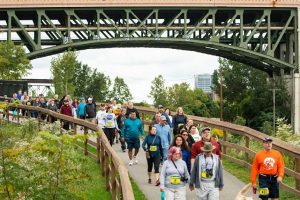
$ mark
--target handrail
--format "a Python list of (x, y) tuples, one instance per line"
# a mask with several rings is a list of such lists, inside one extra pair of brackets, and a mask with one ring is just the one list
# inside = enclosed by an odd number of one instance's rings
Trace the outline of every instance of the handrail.
[[(89, 129), (97, 132), (97, 136), (96, 141), (90, 141), (87, 139), (84, 146), (84, 153), (92, 158), (96, 159), (97, 162), (102, 165), (102, 174), (105, 178), (106, 182), (106, 189), (112, 193), (112, 198), (114, 199), (135, 200), (133, 192), (127, 169), (123, 162), (111, 146), (109, 142), (102, 129), (95, 124), (79, 119), (57, 113), (47, 109), (39, 107), (34, 106), (20, 105), (16, 105), (8, 104), (8, 107), (6, 111), (6, 115), (8, 122), (10, 117), (9, 108), (17, 108), (19, 113), (19, 109), (30, 111), (34, 111), (38, 112), (38, 126), (40, 127), (41, 118), (40, 120), (41, 114), (46, 114), (51, 117), (57, 118), (61, 121), (67, 121), (74, 124), (74, 130), (76, 134), (77, 125), (84, 127), (84, 134), (87, 134), (88, 130)], [(91, 153), (87, 150), (88, 143), (96, 144), (97, 152), (96, 156)], [(19, 123), (19, 115), (16, 117)]]
[[(187, 115), (189, 119), (193, 119), (195, 124), (202, 124), (213, 128), (217, 128), (224, 131), (224, 137), (223, 141), (220, 141), (224, 148), (223, 152), (223, 156), (229, 160), (245, 167), (250, 168), (252, 164), (250, 158), (254, 156), (255, 152), (249, 148), (250, 139), (255, 140), (261, 142), (264, 137), (271, 137), (248, 127), (243, 126), (223, 121), (201, 117), (195, 116)], [(297, 187), (293, 188), (285, 184), (281, 184), (281, 187), (289, 192), (291, 192), (300, 197), (300, 147), (288, 143), (276, 138), (272, 138), (273, 140), (273, 147), (281, 152), (285, 155), (288, 155), (292, 158), (294, 158), (295, 167), (294, 171), (293, 169), (285, 168), (285, 174), (286, 174), (294, 178), (296, 182), (296, 186)], [(233, 133), (241, 135), (245, 138), (245, 145), (243, 146), (236, 144), (231, 143), (227, 141), (227, 132)], [(141, 114), (144, 124), (149, 124), (149, 122), (145, 121), (144, 116), (146, 114), (154, 115), (157, 111), (157, 109), (135, 106)], [(242, 160), (231, 156), (227, 154), (227, 148), (236, 149), (236, 150), (244, 152), (246, 159)]]

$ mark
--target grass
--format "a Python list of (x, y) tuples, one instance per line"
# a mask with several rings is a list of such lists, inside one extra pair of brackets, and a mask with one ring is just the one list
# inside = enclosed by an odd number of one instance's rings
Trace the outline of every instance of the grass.
[[(250, 170), (246, 168), (229, 161), (224, 158), (223, 157), (222, 162), (224, 169), (230, 173), (238, 178), (246, 184), (248, 184), (250, 181)], [(280, 198), (278, 199), (285, 200), (300, 200), (300, 197), (298, 197), (293, 194), (288, 192), (281, 189), (280, 192)], [(291, 177), (284, 177), (284, 183), (290, 185), (288, 186), (292, 186), (294, 183), (294, 179)]]
[(73, 185), (72, 192), (76, 193), (80, 198), (81, 199), (87, 200), (108, 199), (112, 199), (110, 192), (106, 191), (105, 186), (105, 179), (101, 176), (99, 168), (99, 165), (93, 160), (88, 158), (86, 162), (83, 166), (84, 172), (85, 170), (88, 174), (88, 180), (84, 181), (80, 184)]
[[(135, 199), (138, 200), (147, 200), (145, 196), (136, 183), (131, 177), (130, 178), (129, 176), (132, 187)], [(89, 145), (88, 146), (88, 151), (96, 155), (96, 149)], [(83, 143), (78, 142), (77, 144), (81, 147), (83, 148)], [(105, 187), (104, 178), (102, 178), (103, 180), (103, 187), (105, 191)], [(99, 165), (98, 168), (96, 170), (98, 173), (99, 176)], [(101, 199), (104, 199), (102, 196)], [(109, 199), (111, 199), (110, 197)]]

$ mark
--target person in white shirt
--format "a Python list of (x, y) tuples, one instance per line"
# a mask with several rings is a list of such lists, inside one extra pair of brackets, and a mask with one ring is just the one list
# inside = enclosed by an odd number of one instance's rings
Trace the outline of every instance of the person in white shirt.
[(100, 128), (104, 129), (105, 127), (104, 117), (106, 113), (105, 107), (104, 104), (101, 104), (100, 106), (100, 110), (97, 112), (96, 117), (97, 123)]
[(108, 106), (107, 112), (104, 116), (103, 120), (105, 125), (104, 132), (107, 137), (107, 138), (109, 141), (111, 146), (112, 146), (114, 141), (115, 135), (115, 131), (117, 127), (118, 130), (115, 114), (113, 112), (113, 108), (111, 105), (109, 108)]

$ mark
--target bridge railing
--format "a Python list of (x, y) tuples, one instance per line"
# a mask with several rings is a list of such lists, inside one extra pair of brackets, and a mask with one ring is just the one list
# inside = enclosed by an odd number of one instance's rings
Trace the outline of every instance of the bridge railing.
[[(255, 140), (262, 144), (262, 138), (269, 136), (251, 128), (234, 124), (227, 122), (206, 118), (188, 115), (188, 118), (193, 120), (195, 124), (199, 124), (213, 128), (223, 130), (224, 135), (223, 140), (220, 140), (223, 148), (222, 156), (227, 159), (235, 163), (248, 168), (251, 168), (252, 164), (252, 159), (256, 152), (250, 148), (250, 141)], [(296, 146), (280, 140), (276, 138), (273, 138), (273, 148), (278, 150), (284, 155), (289, 156), (290, 159), (293, 159), (293, 163), (294, 167), (292, 169), (285, 166), (285, 174), (295, 179), (295, 188), (291, 187), (286, 184), (281, 184), (281, 187), (285, 190), (293, 193), (298, 196), (300, 196), (300, 147)], [(145, 125), (146, 124), (150, 124), (149, 118), (151, 120), (153, 115), (158, 111), (155, 109), (140, 107), (136, 106)], [(236, 134), (241, 136), (244, 140), (244, 144), (242, 145), (230, 142), (228, 138), (229, 134)], [(244, 159), (240, 159), (233, 156), (228, 150), (233, 149), (244, 154)], [(151, 118), (148, 117), (150, 114)]]
[[(33, 106), (19, 105), (15, 105), (9, 104), (9, 105), (5, 113), (6, 119), (9, 123), (11, 119), (10, 117), (12, 114), (8, 111), (12, 109), (17, 109), (17, 123), (20, 123), (21, 116), (19, 114), (21, 110), (25, 110), (28, 114), (33, 111), (38, 113), (37, 117), (39, 130), (42, 122), (45, 122), (41, 119), (41, 115), (47, 115), (51, 118), (55, 118), (61, 122), (61, 124), (65, 121), (70, 123), (73, 125), (75, 135), (77, 132), (77, 126), (81, 126), (84, 127), (84, 134), (86, 135), (89, 130), (95, 131), (97, 135), (96, 141), (86, 139), (84, 143), (84, 154), (92, 158), (98, 162), (101, 166), (101, 173), (105, 178), (106, 190), (111, 192), (112, 196), (112, 199), (134, 200), (133, 192), (130, 180), (128, 175), (128, 171), (126, 167), (115, 151), (114, 151), (102, 130), (95, 124), (79, 119), (57, 113), (50, 110), (38, 107)], [(95, 148), (96, 147), (97, 154), (95, 155), (87, 150), (89, 145)], [(29, 118), (27, 115), (25, 118)]]

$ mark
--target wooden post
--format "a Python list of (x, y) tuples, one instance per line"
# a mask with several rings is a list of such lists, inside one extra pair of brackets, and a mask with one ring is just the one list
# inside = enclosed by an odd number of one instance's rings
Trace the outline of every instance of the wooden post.
[(7, 107), (6, 112), (7, 122), (9, 122), (9, 109)]
[[(295, 158), (295, 171), (299, 173), (300, 173), (300, 159), (299, 158)], [(299, 192), (300, 188), (300, 180), (299, 180), (295, 178), (296, 186), (296, 190), (298, 190)]]
[[(248, 136), (245, 136), (245, 147), (249, 149), (250, 139)], [(249, 164), (250, 160), (249, 155), (246, 151), (245, 153), (245, 159)]]
[(39, 110), (38, 112), (38, 130), (40, 131), (41, 130), (40, 125), (41, 121), (40, 123), (41, 119), (41, 114)]
[(62, 134), (63, 123), (64, 123), (62, 119), (60, 119), (60, 134)]
[(110, 157), (106, 152), (105, 169), (105, 174), (106, 190), (109, 191), (110, 189), (109, 183), (110, 175), (110, 168), (109, 170), (110, 162)]
[(74, 135), (78, 134), (77, 133), (77, 124), (75, 123), (73, 123), (74, 131)]
[(101, 151), (100, 153), (100, 138), (101, 137), (97, 136), (97, 163), (100, 163), (100, 157), (101, 159), (100, 155)]
[(111, 182), (111, 187), (112, 185), (111, 191), (112, 195), (112, 199), (115, 200), (117, 199), (116, 192), (116, 169), (113, 162), (111, 162), (111, 175), (110, 173), (111, 180), (110, 178)]
[[(87, 146), (88, 140), (86, 137), (84, 144), (84, 154), (87, 155), (88, 155), (88, 151)], [(88, 132), (88, 128), (86, 127), (84, 127), (84, 135), (86, 136)]]
[(20, 124), (20, 117), (19, 113), (20, 111), (18, 107), (17, 110), (17, 123)]
[[(227, 141), (228, 139), (227, 131), (224, 131), (223, 129), (223, 141)], [(223, 152), (222, 153), (226, 154), (227, 152), (227, 148), (224, 144), (223, 147)]]
[(101, 159), (102, 169), (101, 167), (102, 171), (102, 176), (105, 176), (105, 162), (106, 164), (105, 159), (106, 159), (105, 155), (105, 151), (103, 143), (101, 141), (100, 145), (101, 143), (100, 149), (101, 147)]

